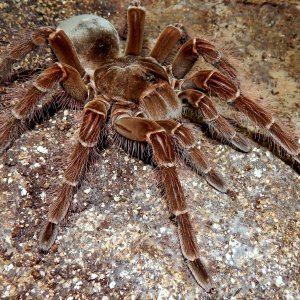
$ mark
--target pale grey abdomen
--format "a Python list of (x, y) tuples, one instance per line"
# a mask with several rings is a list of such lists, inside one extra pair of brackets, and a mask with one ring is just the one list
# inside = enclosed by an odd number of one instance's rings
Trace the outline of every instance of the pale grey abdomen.
[(61, 22), (58, 27), (58, 30), (63, 29), (71, 40), (79, 56), (84, 62), (97, 64), (101, 64), (110, 59), (118, 57), (119, 51), (119, 37), (117, 32), (113, 25), (108, 21), (96, 15), (85, 14), (83, 15), (75, 16)]

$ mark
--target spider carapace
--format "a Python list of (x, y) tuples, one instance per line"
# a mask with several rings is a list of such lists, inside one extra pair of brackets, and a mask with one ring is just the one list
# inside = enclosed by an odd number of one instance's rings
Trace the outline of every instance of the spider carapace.
[[(66, 106), (72, 101), (84, 106), (81, 123), (76, 144), (72, 150), (63, 177), (63, 181), (49, 210), (48, 219), (40, 235), (40, 248), (44, 251), (49, 250), (56, 238), (58, 230), (70, 209), (73, 197), (83, 179), (94, 152), (99, 150), (98, 145), (104, 130), (113, 130), (119, 144), (130, 143), (142, 151), (146, 146), (154, 164), (171, 214), (175, 216), (181, 249), (189, 268), (200, 286), (208, 292), (214, 292), (210, 277), (200, 258), (200, 254), (189, 215), (184, 193), (177, 174), (177, 159), (181, 160), (199, 174), (203, 176), (213, 187), (222, 192), (228, 191), (225, 181), (210, 165), (207, 154), (198, 147), (189, 126), (181, 123), (181, 119), (185, 118), (193, 122), (204, 122), (213, 134), (242, 151), (249, 152), (251, 148), (247, 139), (242, 136), (228, 120), (221, 115), (208, 95), (214, 95), (245, 115), (259, 127), (268, 131), (272, 139), (296, 161), (300, 161), (299, 150), (295, 137), (289, 132), (257, 101), (247, 96), (241, 89), (236, 69), (230, 62), (213, 44), (201, 38), (188, 39), (181, 46), (172, 62), (168, 65), (168, 58), (173, 49), (178, 46), (184, 31), (182, 26), (177, 24), (168, 26), (162, 31), (148, 56), (143, 58), (141, 54), (145, 17), (145, 11), (136, 0), (128, 8), (128, 29), (125, 55), (120, 55), (118, 33), (109, 21), (94, 15), (82, 15), (74, 17), (60, 23), (57, 29), (50, 27), (39, 27), (20, 43), (13, 44), (1, 61), (2, 81), (9, 81), (11, 67), (14, 62), (21, 59), (28, 53), (48, 43), (58, 61), (46, 69), (17, 96), (20, 100), (8, 113), (2, 113), (0, 120), (0, 147), (3, 152), (17, 138), (25, 123), (33, 119), (39, 105), (55, 104), (55, 101), (65, 101)], [(215, 70), (199, 70), (191, 71), (200, 56), (208, 63), (214, 66)], [(48, 97), (58, 86), (66, 97)], [(111, 126), (105, 126), (109, 122)]]

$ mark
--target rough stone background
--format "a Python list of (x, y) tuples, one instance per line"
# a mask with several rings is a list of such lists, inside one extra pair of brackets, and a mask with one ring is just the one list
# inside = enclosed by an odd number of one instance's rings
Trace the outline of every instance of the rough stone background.
[[(57, 156), (65, 157), (69, 151), (67, 139), (72, 139), (77, 118), (72, 111), (62, 111), (49, 120), (24, 134), (2, 157), (0, 163), (1, 180), (0, 185), (0, 299), (232, 299), (299, 299), (299, 206), (300, 190), (299, 169), (277, 157), (263, 146), (253, 142), (253, 151), (248, 154), (239, 153), (227, 146), (199, 135), (218, 170), (226, 177), (234, 192), (233, 196), (222, 194), (214, 190), (201, 178), (183, 167), (179, 172), (186, 194), (202, 253), (218, 291), (217, 295), (209, 296), (197, 285), (187, 269), (180, 252), (174, 224), (168, 218), (167, 209), (154, 182), (151, 167), (110, 146), (102, 155), (76, 197), (78, 214), (71, 214), (66, 225), (60, 232), (56, 243), (47, 255), (38, 253), (37, 236), (46, 214), (51, 188), (62, 173), (57, 165)], [(232, 48), (247, 76), (247, 80), (259, 96), (273, 104), (281, 120), (295, 123), (295, 132), (300, 135), (299, 103), (300, 55), (300, 1), (246, 1), (187, 1), (164, 1), (145, 1), (147, 16), (145, 49), (153, 43), (159, 31), (168, 23), (181, 22), (186, 26), (191, 36), (208, 36), (220, 45)], [(82, 1), (13, 0), (0, 2), (0, 44), (5, 49), (12, 29), (28, 28), (35, 24), (52, 24), (75, 14), (92, 12), (108, 18), (123, 29), (126, 4), (115, 1)], [(15, 67), (18, 74), (27, 74), (43, 66), (46, 60), (36, 56)], [(8, 87), (2, 87), (1, 92), (6, 93)]]

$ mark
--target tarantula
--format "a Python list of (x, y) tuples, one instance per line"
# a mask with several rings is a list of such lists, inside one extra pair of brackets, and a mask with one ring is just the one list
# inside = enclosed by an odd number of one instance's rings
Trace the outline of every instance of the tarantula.
[[(179, 49), (171, 64), (167, 64), (168, 58), (185, 33), (183, 27), (178, 24), (167, 26), (160, 34), (152, 50), (146, 58), (141, 56), (145, 16), (145, 11), (138, 1), (133, 1), (128, 9), (128, 28), (126, 49), (123, 56), (119, 55), (120, 43), (118, 33), (111, 23), (97, 15), (80, 15), (61, 22), (57, 28), (47, 27), (38, 27), (25, 42), (13, 45), (4, 56), (0, 65), (3, 83), (8, 81), (13, 63), (44, 44), (49, 44), (58, 61), (46, 69), (32, 82), (25, 88), (19, 102), (12, 108), (10, 115), (2, 114), (0, 120), (0, 150), (4, 152), (18, 136), (23, 127), (35, 118), (41, 104), (46, 108), (59, 103), (84, 105), (83, 114), (76, 145), (71, 153), (57, 197), (49, 208), (48, 219), (40, 234), (40, 250), (47, 251), (55, 241), (60, 225), (66, 217), (72, 203), (72, 199), (84, 177), (94, 152), (99, 151), (108, 129), (114, 132), (115, 141), (126, 150), (133, 150), (133, 153), (142, 158), (149, 157), (156, 169), (170, 212), (175, 217), (182, 252), (197, 283), (208, 292), (214, 292), (210, 277), (200, 258), (199, 250), (189, 215), (184, 193), (177, 174), (177, 159), (181, 160), (195, 171), (206, 179), (208, 183), (221, 192), (227, 192), (228, 188), (224, 180), (209, 164), (207, 155), (197, 146), (191, 130), (179, 121), (184, 118), (196, 123), (205, 123), (210, 131), (242, 152), (250, 152), (250, 145), (228, 120), (219, 113), (209, 95), (214, 95), (241, 112), (262, 129), (266, 129), (275, 143), (292, 156), (295, 161), (300, 162), (300, 152), (295, 137), (284, 129), (262, 105), (248, 96), (241, 90), (236, 68), (229, 61), (212, 43), (201, 38), (187, 39)], [(191, 71), (200, 56), (218, 70), (199, 70)], [(63, 90), (64, 96), (47, 97), (59, 86)]]

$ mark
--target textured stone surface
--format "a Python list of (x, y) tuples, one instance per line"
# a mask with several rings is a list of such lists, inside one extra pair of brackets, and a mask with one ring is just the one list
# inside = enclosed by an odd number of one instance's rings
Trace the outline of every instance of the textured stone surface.
[[(246, 155), (199, 134), (202, 141), (218, 170), (226, 177), (234, 192), (231, 196), (222, 194), (212, 189), (205, 181), (184, 167), (179, 172), (186, 194), (202, 253), (218, 290), (218, 295), (208, 296), (196, 284), (186, 267), (179, 249), (175, 226), (170, 222), (166, 207), (155, 184), (151, 167), (127, 155), (113, 145), (105, 150), (75, 199), (76, 214), (71, 214), (65, 227), (61, 229), (57, 241), (48, 254), (40, 254), (37, 249), (37, 234), (46, 215), (53, 185), (58, 184), (61, 171), (57, 157), (65, 157), (70, 149), (67, 140), (72, 138), (77, 122), (77, 114), (65, 110), (22, 136), (0, 160), (1, 181), (0, 186), (0, 298), (5, 299), (206, 299), (295, 299), (299, 296), (299, 210), (300, 186), (299, 173), (261, 145), (253, 143), (254, 150)], [(299, 78), (299, 48), (300, 8), (295, 1), (146, 1), (147, 15), (145, 48), (152, 45), (159, 31), (167, 24), (177, 22), (185, 24), (191, 36), (204, 35), (216, 41), (218, 45), (233, 49), (250, 84), (257, 95), (273, 105), (279, 119), (296, 123), (295, 131), (300, 135)], [(5, 1), (0, 3), (1, 46), (6, 47), (10, 30), (41, 23), (52, 24), (73, 14), (93, 12), (111, 19), (122, 30), (126, 6), (118, 1)], [(20, 74), (27, 74), (46, 64), (40, 56), (15, 67)]]

